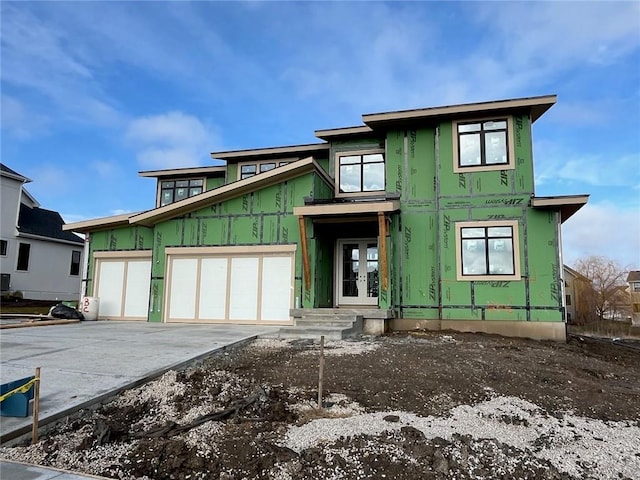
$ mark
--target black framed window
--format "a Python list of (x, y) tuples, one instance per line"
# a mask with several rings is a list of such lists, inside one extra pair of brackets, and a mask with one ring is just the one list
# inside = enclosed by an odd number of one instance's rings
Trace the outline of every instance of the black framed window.
[(476, 276), (480, 275), (495, 276), (515, 274), (514, 242), (513, 227), (509, 226), (474, 226), (460, 228), (461, 239), (462, 265), (462, 275)]
[(204, 179), (185, 179), (183, 180), (169, 180), (161, 181), (160, 206), (164, 206), (199, 194), (203, 193), (204, 189)]
[(70, 271), (70, 275), (75, 276), (79, 275), (80, 271), (80, 267), (81, 253), (80, 251), (74, 251), (76, 250), (72, 251), (71, 260)]
[(244, 179), (249, 178), (258, 174), (270, 171), (278, 167), (286, 165), (290, 163), (289, 161), (279, 161), (273, 160), (271, 161), (265, 161), (253, 163), (246, 163), (240, 164), (240, 179)]
[(507, 118), (483, 121), (465, 122), (457, 123), (458, 149), (458, 166), (462, 168), (467, 167), (477, 167), (482, 166), (505, 165), (509, 165), (508, 126)]
[(374, 153), (350, 153), (339, 156), (338, 161), (339, 193), (357, 193), (383, 191), (385, 190), (385, 163), (384, 154), (380, 152)]
[(30, 251), (30, 244), (24, 243), (19, 243), (17, 263), (16, 269), (20, 271), (27, 271), (29, 267)]
[(0, 256), (6, 256), (7, 254), (8, 245), (8, 241), (6, 240), (0, 240)]

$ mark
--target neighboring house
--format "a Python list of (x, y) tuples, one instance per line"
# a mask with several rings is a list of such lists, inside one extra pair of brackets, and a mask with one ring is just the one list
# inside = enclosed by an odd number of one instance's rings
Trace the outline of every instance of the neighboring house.
[(591, 295), (592, 289), (591, 282), (588, 278), (566, 265), (563, 266), (564, 272), (565, 302), (566, 310), (566, 321), (570, 324), (583, 324), (591, 313), (589, 310), (591, 308), (585, 300), (585, 295)]
[(64, 222), (57, 212), (41, 208), (37, 201), (24, 189), (24, 184), (32, 181), (0, 163), (1, 218), (0, 223), (0, 269), (2, 276), (2, 294), (20, 292), (24, 298), (43, 300), (78, 300), (80, 292), (84, 241), (78, 236), (62, 229)]
[(156, 207), (148, 211), (76, 223), (64, 228), (88, 234), (90, 250), (86, 291), (100, 300), (100, 318), (131, 319), (157, 322), (241, 323), (267, 325), (288, 325), (312, 313), (356, 312), (363, 316), (366, 333), (422, 328), (488, 332), (537, 338), (565, 339), (565, 313), (560, 225), (588, 201), (588, 196), (535, 197), (531, 127), (556, 101), (556, 96), (538, 97), (363, 115), (363, 125), (314, 132), (323, 143), (213, 153), (212, 158), (225, 161), (227, 166), (141, 172), (142, 176), (157, 179)]
[(627, 281), (629, 285), (629, 292), (631, 307), (631, 319), (633, 325), (640, 325), (640, 271), (630, 271), (627, 277)]

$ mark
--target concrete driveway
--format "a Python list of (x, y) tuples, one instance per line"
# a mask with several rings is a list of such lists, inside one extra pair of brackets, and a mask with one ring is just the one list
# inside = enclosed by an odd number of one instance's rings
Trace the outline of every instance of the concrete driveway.
[[(139, 385), (173, 368), (177, 368), (224, 348), (262, 335), (277, 332), (278, 327), (218, 325), (171, 324), (132, 322), (93, 321), (73, 324), (4, 329), (0, 331), (0, 384), (33, 375), (36, 367), (41, 367), (40, 408), (40, 427), (68, 415), (79, 409), (111, 397), (120, 390)], [(0, 417), (0, 440), (4, 442), (31, 432), (32, 416), (24, 418)]]

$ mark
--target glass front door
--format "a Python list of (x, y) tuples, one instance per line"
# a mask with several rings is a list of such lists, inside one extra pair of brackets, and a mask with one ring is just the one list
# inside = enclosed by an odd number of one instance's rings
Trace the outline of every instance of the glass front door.
[(339, 240), (337, 249), (338, 263), (337, 273), (338, 303), (344, 305), (377, 305), (379, 275), (378, 274), (378, 252), (377, 241), (373, 239), (359, 240)]

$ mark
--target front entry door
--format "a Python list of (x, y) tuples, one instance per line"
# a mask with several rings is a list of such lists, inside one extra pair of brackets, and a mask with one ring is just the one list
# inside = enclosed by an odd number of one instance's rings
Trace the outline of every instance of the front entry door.
[(378, 284), (379, 280), (378, 269), (378, 248), (376, 239), (357, 239), (355, 240), (338, 240), (337, 257), (338, 263), (337, 268), (338, 278), (336, 278), (338, 305), (378, 305)]

